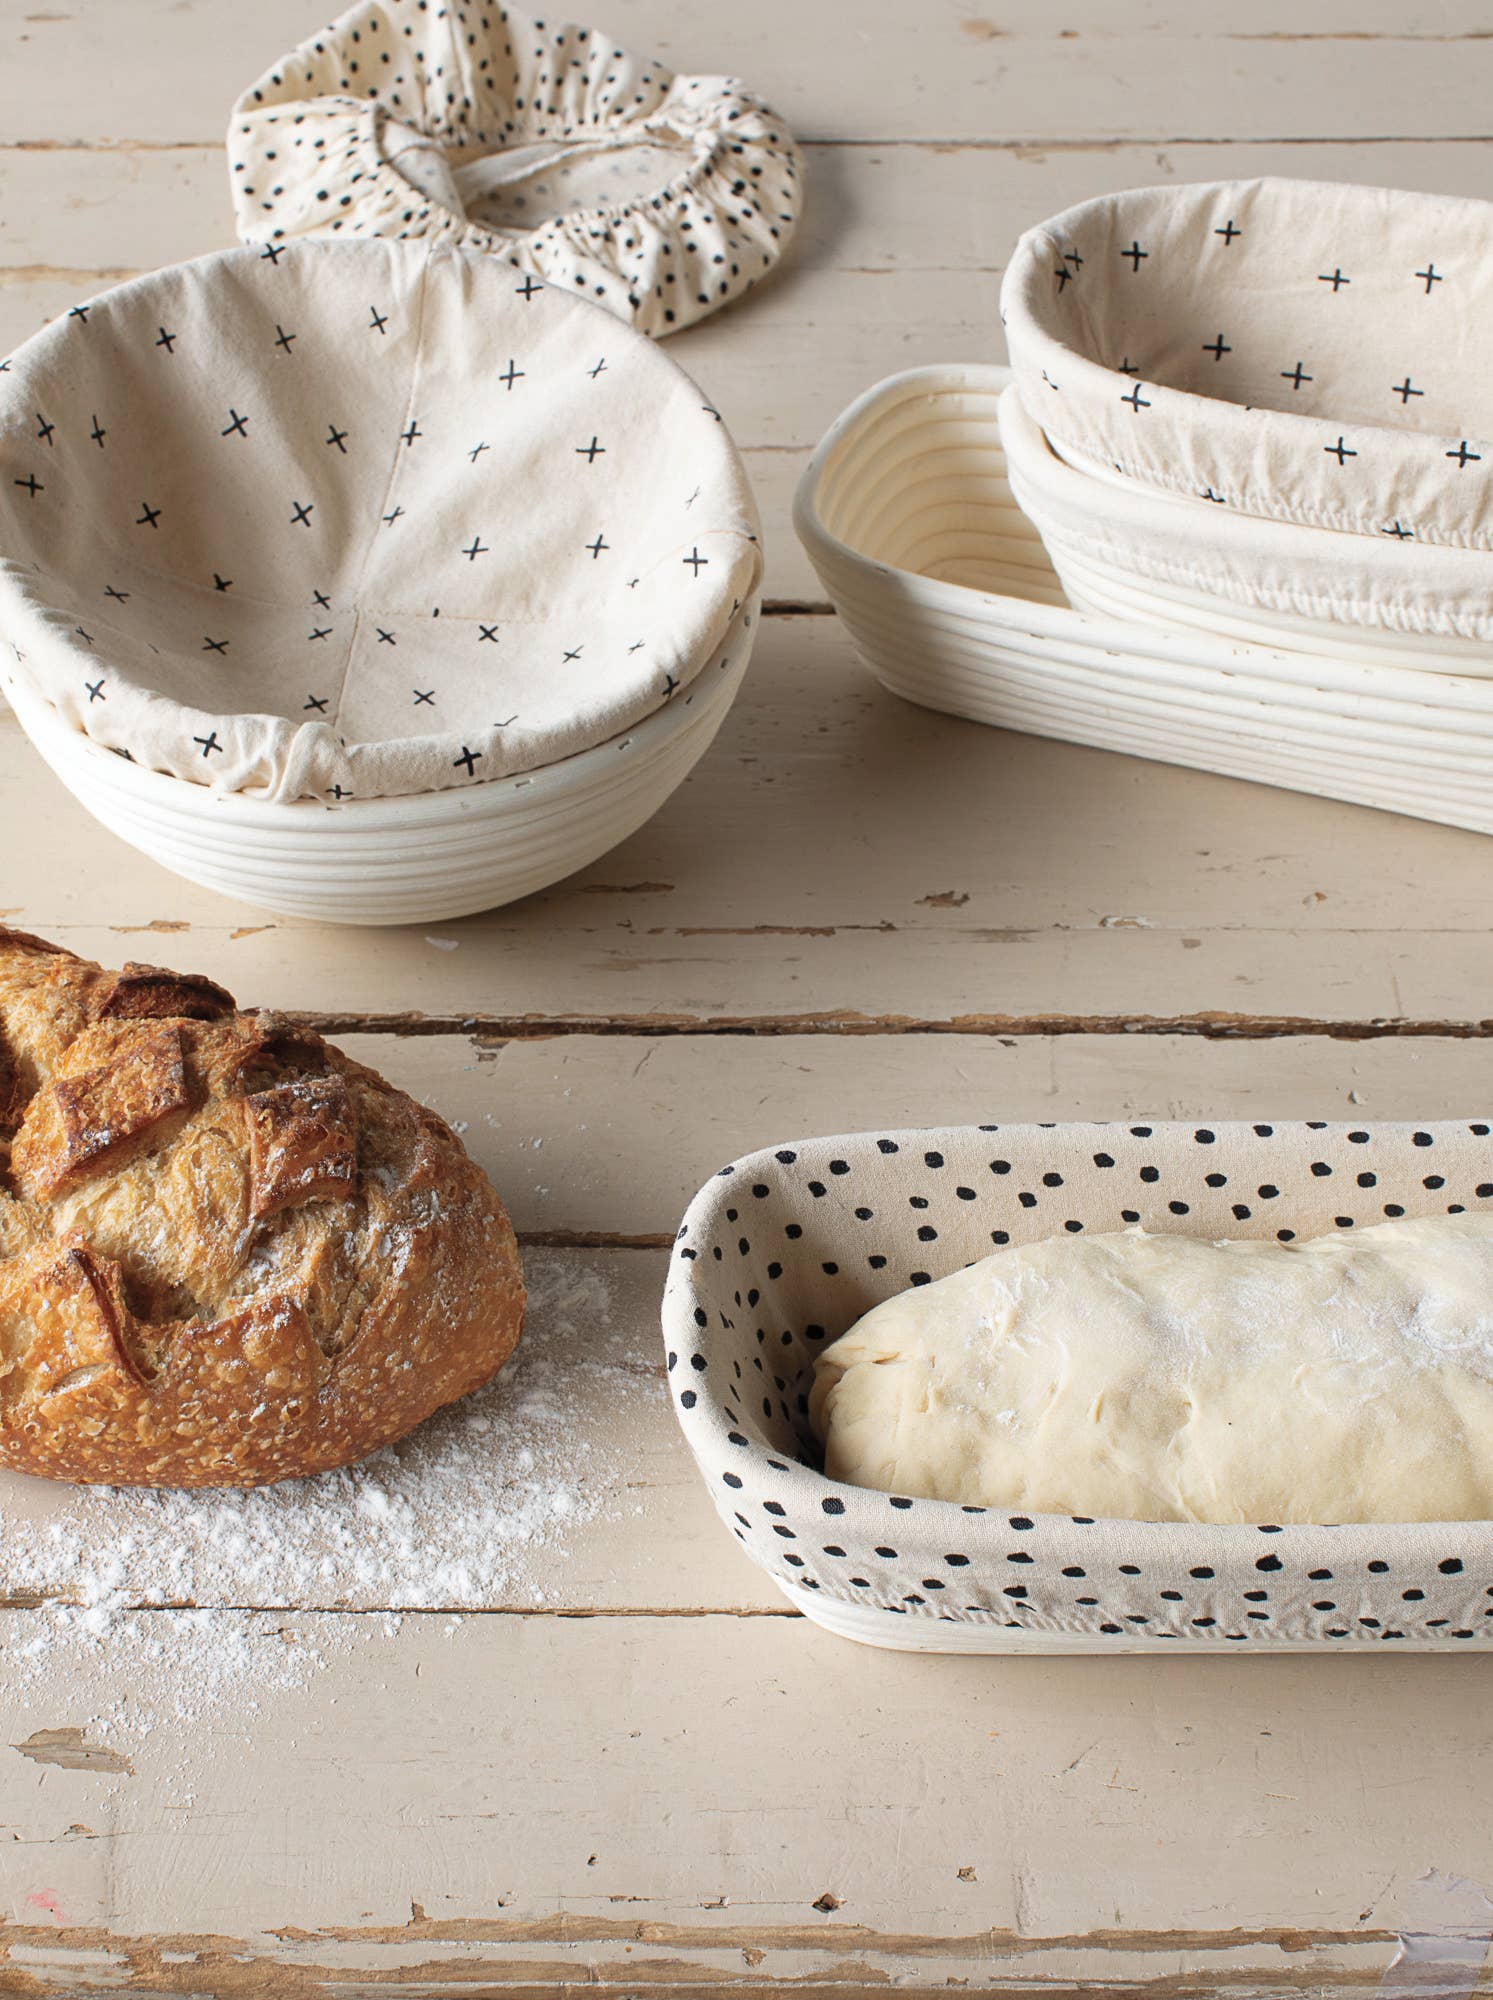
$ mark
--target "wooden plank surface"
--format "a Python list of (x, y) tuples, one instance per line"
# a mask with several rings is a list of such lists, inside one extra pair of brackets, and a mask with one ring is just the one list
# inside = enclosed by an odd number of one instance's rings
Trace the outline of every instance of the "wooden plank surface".
[(1145, 1035), (866, 1037), (835, 1035), (708, 1037), (687, 1035), (661, 1038), (589, 1036), (510, 1042), (489, 1051), (471, 1043), (456, 1060), (451, 1038), (351, 1038), (347, 1045), (462, 1124), (464, 1141), (506, 1194), (518, 1229), (531, 1235), (590, 1238), (597, 1231), (668, 1242), (689, 1199), (718, 1166), (745, 1152), (815, 1134), (928, 1125), (1080, 1119), (1269, 1117), (1407, 1119), (1487, 1115), (1493, 1095), (1486, 1047), (1474, 1040), (1389, 1038), (1343, 1042), (1302, 1035), (1259, 1042)]
[[(684, 71), (738, 74), (779, 110), (801, 137), (856, 143), (928, 136), (967, 142), (1084, 138), (1427, 136), (1482, 133), (1493, 61), (1483, 12), (1469, 0), (1401, 7), (1384, 0), (1317, 5), (1305, 26), (1300, 9), (1277, 0), (1242, 15), (1221, 5), (1152, 4), (1122, 12), (1100, 0), (1078, 0), (1057, 13), (1042, 0), (987, 7), (974, 0), (864, 0), (854, 8), (765, 0), (750, 8), (679, 10), (664, 0), (615, 0), (604, 12), (614, 38)], [(141, 0), (103, 10), (12, 0), (3, 123), (14, 141), (216, 140), (234, 97), (321, 23), (296, 0), (225, 9), (209, 0)]]
[(579, 877), (515, 907), (435, 927), (393, 932), (322, 927), (276, 918), (187, 884), (103, 834), (44, 768), (14, 727), (0, 727), (0, 809), (13, 823), (48, 825), (47, 870), (6, 876), (4, 918), (98, 958), (164, 959), (221, 977), (242, 1000), (356, 1021), (373, 1015), (539, 1028), (547, 1023), (673, 1030), (705, 1025), (965, 1025), (993, 1032), (1054, 1026), (1132, 1029), (1169, 1021), (1237, 1033), (1327, 1022), (1357, 1034), (1381, 1026), (1477, 1030), (1493, 1013), (1487, 982), (1487, 842), (1474, 834), (973, 725), (909, 706), (871, 682), (833, 618), (766, 619), (744, 694), (705, 761), (651, 824)]
[[(1478, 1660), (1212, 1661), (1203, 1669), (1131, 1659), (1029, 1663), (924, 1659), (853, 1652), (797, 1618), (490, 1619), (333, 1619), (278, 1615), (234, 1620), (257, 1691), (251, 1713), (227, 1701), (188, 1730), (134, 1730), (136, 1644), (95, 1663), (87, 1705), (65, 1690), (24, 1710), (0, 1687), (0, 1740), (29, 1742), (43, 1723), (63, 1742), (4, 1751), (11, 1923), (0, 1929), (1, 1970), (64, 1991), (69, 1980), (161, 1992), (310, 1995), (394, 1987), (399, 1993), (756, 1992), (791, 1978), (814, 1994), (896, 1988), (1062, 1993), (1102, 1966), (1105, 1992), (1270, 1994), (1366, 1991), (1386, 1964), (1424, 1871), (1486, 1876), (1492, 1752), (1464, 1729), (1486, 1683)], [(3, 1640), (24, 1644), (29, 1615), (0, 1614)]]
[[(177, 1500), (64, 1490), (0, 1473), (0, 1597), (123, 1607), (154, 1602), (313, 1608), (559, 1610), (613, 1614), (658, 1608), (735, 1611), (777, 1606), (771, 1587), (721, 1533), (679, 1436), (664, 1392), (658, 1316), (667, 1242), (695, 1189), (724, 1160), (764, 1145), (830, 1130), (1036, 1119), (1253, 1116), (1404, 1118), (1487, 1114), (1490, 1096), (1484, 1051), (1468, 1040), (1338, 1042), (1303, 1036), (1271, 1042), (1268, 1067), (1254, 1043), (1165, 1037), (943, 1037), (932, 1053), (922, 1038), (773, 1037), (569, 1038), (486, 1048), (454, 1037), (350, 1037), (349, 1050), (452, 1119), (505, 1198), (527, 1246), (534, 1301), (520, 1361), (491, 1389), (353, 1475), (276, 1495)], [(469, 1499), (477, 1484), (492, 1489), (480, 1510)]]
[[(669, 1412), (658, 1365), (663, 1245), (703, 1176), (736, 1152), (799, 1133), (951, 1119), (1142, 1115), (1432, 1117), (1488, 1109), (1488, 845), (1475, 836), (912, 711), (873, 686), (830, 617), (770, 616), (741, 700), (706, 762), (648, 828), (581, 876), (515, 908), (426, 931), (355, 932), (275, 919), (187, 886), (99, 832), (8, 727), (0, 727), (3, 917), (109, 961), (132, 955), (211, 972), (249, 1002), (299, 1009), (460, 1124), (524, 1231), (535, 1305), (522, 1363), (489, 1392), (348, 1479), (264, 1503), (155, 1501), (0, 1482), (0, 1990), (314, 1997), (335, 1992), (752, 1995), (788, 1981), (812, 1997), (880, 1989), (1179, 1995), (1374, 1992), (1403, 1932), (1440, 1921), (1493, 1930), (1483, 1664), (1475, 1659), (981, 1661), (883, 1656), (829, 1640), (796, 1615), (718, 1526)], [(729, 418), (764, 508), (774, 604), (821, 601), (787, 523), (793, 483), (824, 425), (873, 379), (928, 360), (999, 359), (998, 276), (1019, 230), (1079, 198), (1130, 184), (1275, 172), (1481, 195), (1493, 43), (1472, 0), (1255, 5), (954, 0), (679, 10), (660, 0), (614, 0), (602, 24), (681, 68), (739, 71), (807, 141), (808, 218), (783, 272), (744, 304), (669, 344)], [(232, 240), (220, 138), (233, 94), (314, 25), (301, 2), (0, 0), (0, 349), (110, 281)]]

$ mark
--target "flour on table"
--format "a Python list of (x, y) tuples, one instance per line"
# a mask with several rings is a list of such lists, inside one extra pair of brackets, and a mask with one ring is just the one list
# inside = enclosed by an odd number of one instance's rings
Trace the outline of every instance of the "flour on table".
[[(64, 1658), (91, 1662), (149, 1692), (161, 1722), (193, 1719), (223, 1700), (250, 1714), (260, 1693), (299, 1686), (323, 1665), (316, 1630), (335, 1631), (336, 1621), (300, 1617), (316, 1610), (375, 1607), (395, 1620), (406, 1610), (459, 1612), (503, 1601), (521, 1608), (544, 1606), (559, 1597), (571, 1533), (589, 1520), (618, 1511), (621, 1468), (595, 1438), (597, 1412), (657, 1391), (652, 1374), (636, 1362), (637, 1328), (611, 1324), (609, 1288), (601, 1272), (539, 1253), (529, 1260), (530, 1328), (513, 1361), (492, 1385), (437, 1415), (411, 1436), (347, 1471), (249, 1492), (65, 1488), (0, 1472), (0, 1596), (55, 1600), (11, 1619), (3, 1666), (11, 1696), (44, 1689)], [(287, 1608), (250, 1620), (223, 1613), (245, 1606)], [(193, 1610), (169, 1616), (148, 1607), (184, 1605)]]

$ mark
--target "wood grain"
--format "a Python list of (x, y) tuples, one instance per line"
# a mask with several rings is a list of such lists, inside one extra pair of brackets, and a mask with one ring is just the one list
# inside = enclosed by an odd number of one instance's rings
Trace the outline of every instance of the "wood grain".
[[(927, 137), (974, 142), (1000, 139), (1395, 137), (1482, 133), (1491, 71), (1485, 14), (1469, 0), (1401, 7), (1384, 0), (1317, 5), (1305, 27), (1299, 9), (1275, 0), (1242, 16), (1217, 0), (1189, 7), (1176, 0), (1119, 15), (1102, 0), (1077, 0), (1057, 15), (1040, 0), (990, 8), (977, 0), (865, 1), (853, 10), (766, 0), (749, 9), (680, 12), (665, 0), (613, 0), (607, 27), (617, 39), (682, 71), (738, 73), (779, 110), (802, 138), (858, 142)], [(174, 143), (217, 139), (234, 97), (319, 25), (298, 0), (264, 0), (253, 8), (224, 9), (208, 0), (134, 0), (129, 7), (90, 11), (73, 4), (15, 12), (8, 37), (4, 126), (13, 140)], [(60, 102), (56, 79), (70, 79)]]
[(1309, 1035), (1260, 1044), (1159, 1036), (871, 1038), (805, 1035), (718, 1041), (693, 1035), (660, 1039), (589, 1037), (510, 1043), (490, 1051), (470, 1042), (460, 1062), (445, 1039), (351, 1039), (346, 1046), (363, 1060), (380, 1060), (395, 1079), (463, 1124), (465, 1144), (492, 1174), (523, 1233), (585, 1235), (598, 1227), (633, 1238), (669, 1241), (688, 1201), (717, 1167), (745, 1152), (816, 1134), (927, 1125), (1074, 1119), (1272, 1117), (1392, 1119), (1487, 1115), (1490, 1093), (1486, 1050), (1468, 1041), (1325, 1042)]

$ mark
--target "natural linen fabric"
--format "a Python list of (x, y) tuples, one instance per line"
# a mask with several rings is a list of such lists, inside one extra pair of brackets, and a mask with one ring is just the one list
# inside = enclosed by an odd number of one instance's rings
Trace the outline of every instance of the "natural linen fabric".
[(1493, 380), (1484, 364), (1485, 330), (1493, 305), (1493, 204), (1364, 187), (1267, 179), (1133, 190), (1083, 203), (1030, 230), (1017, 245), (1002, 288), (1002, 315), (1024, 406), (1063, 456), (1149, 487), (1243, 513), (1364, 536), (1366, 574), (1386, 540), (1493, 549)]
[[(1435, 671), (1437, 675), (1489, 675), (1487, 643), (1493, 636), (1493, 556), (1486, 551), (1298, 525), (1144, 485), (1088, 461), (1081, 465), (1059, 455), (1012, 383), (999, 400), (1000, 437), (1012, 494), (1038, 532), (1071, 604), (1079, 610), (1175, 632), (1179, 625), (1254, 646)], [(1427, 698), (1439, 697), (1445, 686), (1427, 684)]]
[(774, 265), (795, 227), (799, 210), (799, 154), (784, 124), (741, 84), (723, 76), (677, 76), (659, 63), (636, 59), (590, 28), (495, 7), (432, 6), (425, 0), (363, 0), (275, 64), (236, 104), (227, 139), (239, 235), (252, 242), (327, 232), (429, 238), (485, 252), (599, 303), (655, 336), (689, 325), (747, 289)]
[(657, 346), (612, 318), (491, 258), (455, 247), (360, 240), (232, 250), (125, 285), (70, 313), (20, 349), (0, 374), (0, 626), (33, 686), (94, 740), (177, 777), (275, 799), (391, 796), (470, 784), (535, 769), (608, 740), (688, 690), (755, 596), (762, 566), (755, 511), (741, 464), (714, 408)]

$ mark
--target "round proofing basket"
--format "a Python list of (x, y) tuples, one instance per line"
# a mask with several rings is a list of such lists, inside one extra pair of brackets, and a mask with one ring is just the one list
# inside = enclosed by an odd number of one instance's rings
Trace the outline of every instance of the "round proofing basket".
[(717, 412), (658, 345), (594, 306), (458, 247), (358, 238), (228, 250), (123, 284), (49, 325), (10, 356), (0, 385), (0, 632), (22, 658), (28, 682), (89, 738), (156, 771), (267, 801), (395, 799), (533, 773), (625, 736), (706, 673), (761, 579), (760, 529), (744, 467)]
[(1069, 606), (1037, 532), (1018, 506), (1007, 472), (998, 411), (1012, 377), (1003, 368), (960, 365), (921, 369), (894, 376), (865, 393), (833, 425), (812, 457), (795, 497), (795, 526), (821, 580), (871, 670), (886, 687), (912, 701), (1005, 728), (1071, 740), (1493, 832), (1493, 682), (1411, 669), (1367, 644), (1346, 660), (1266, 649), (1203, 630), (1076, 611)]
[(325, 806), (315, 802), (273, 803), (215, 791), (142, 767), (93, 742), (68, 724), (14, 671), (6, 679), (6, 693), (27, 735), (65, 787), (108, 830), (179, 876), (283, 915), (348, 924), (387, 925), (447, 920), (514, 901), (583, 868), (636, 830), (663, 804), (709, 747), (735, 696), (749, 661), (755, 628), (755, 599), (726, 658), (710, 666), (690, 691), (622, 736), (532, 773), (460, 790)]

